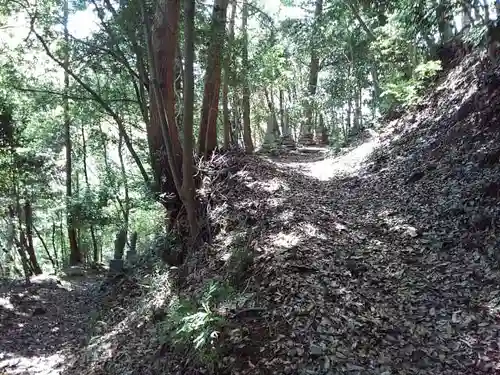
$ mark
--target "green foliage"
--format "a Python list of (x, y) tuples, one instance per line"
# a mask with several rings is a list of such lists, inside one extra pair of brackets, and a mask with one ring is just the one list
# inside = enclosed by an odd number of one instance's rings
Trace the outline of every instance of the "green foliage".
[(425, 63), (419, 64), (414, 71), (414, 76), (410, 79), (405, 79), (400, 75), (396, 75), (393, 80), (386, 84), (383, 91), (382, 96), (385, 100), (382, 110), (387, 111), (395, 105), (402, 105), (405, 107), (414, 105), (419, 101), (420, 96), (426, 85), (441, 69), (441, 65), (440, 61), (432, 60)]
[(157, 325), (158, 336), (161, 343), (167, 343), (172, 345), (178, 350), (193, 354), (197, 360), (206, 365), (214, 365), (218, 359), (217, 348), (217, 340), (223, 328), (226, 323), (224, 317), (217, 310), (223, 303), (229, 299), (232, 294), (232, 289), (225, 285), (211, 281), (205, 286), (200, 299), (196, 301), (180, 298), (172, 301), (167, 309), (167, 313), (164, 320)]

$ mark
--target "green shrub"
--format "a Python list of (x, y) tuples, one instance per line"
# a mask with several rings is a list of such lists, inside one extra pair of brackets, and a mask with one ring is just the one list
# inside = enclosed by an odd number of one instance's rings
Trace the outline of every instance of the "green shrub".
[(226, 301), (232, 293), (232, 289), (216, 282), (210, 282), (205, 288), (199, 301), (179, 298), (171, 302), (167, 309), (167, 312), (163, 321), (157, 324), (157, 331), (161, 345), (167, 343), (173, 346), (177, 350), (185, 351), (194, 355), (197, 360), (201, 363), (208, 366), (212, 366), (217, 362), (218, 356), (216, 343), (221, 331), (226, 323), (223, 315), (218, 309), (222, 303)]

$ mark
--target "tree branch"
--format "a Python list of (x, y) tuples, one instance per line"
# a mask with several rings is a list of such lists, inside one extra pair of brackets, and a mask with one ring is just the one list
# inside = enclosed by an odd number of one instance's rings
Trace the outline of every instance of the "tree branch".
[(49, 58), (50, 58), (63, 69), (79, 84), (102, 106), (106, 113), (112, 117), (117, 124), (120, 132), (123, 136), (128, 150), (136, 163), (145, 182), (150, 185), (149, 177), (139, 157), (135, 151), (125, 128), (123, 121), (119, 116), (100, 95), (84, 82), (83, 82), (81, 78), (70, 69), (66, 67), (64, 63), (59, 60), (50, 50), (46, 42), (33, 26), (32, 31), (42, 46)]
[[(30, 92), (34, 93), (47, 94), (59, 96), (67, 96), (69, 99), (77, 101), (95, 101), (95, 98), (91, 97), (87, 97), (72, 95), (67, 95), (63, 92), (61, 92), (50, 90), (38, 89), (26, 87), (10, 87), (14, 90), (22, 92)], [(111, 102), (119, 102), (126, 103), (137, 104), (137, 101), (133, 99), (123, 98), (107, 98), (106, 101)]]

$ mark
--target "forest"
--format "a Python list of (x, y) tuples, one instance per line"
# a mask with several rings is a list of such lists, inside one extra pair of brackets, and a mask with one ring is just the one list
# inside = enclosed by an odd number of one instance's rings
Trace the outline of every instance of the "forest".
[(500, 101), (500, 1), (478, 0), (213, 0), (0, 0), (0, 319), (0, 374), (383, 374), (493, 374), (500, 370), (500, 349), (496, 335), (499, 315), (500, 187), (499, 115)]

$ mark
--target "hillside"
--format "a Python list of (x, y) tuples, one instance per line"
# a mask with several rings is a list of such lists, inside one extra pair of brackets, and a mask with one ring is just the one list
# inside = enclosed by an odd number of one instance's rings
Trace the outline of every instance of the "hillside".
[[(187, 261), (187, 266), (169, 271), (147, 254), (134, 272), (92, 291), (93, 302), (105, 306), (86, 322), (84, 335), (78, 326), (59, 334), (43, 324), (47, 314), (28, 318), (41, 320), (30, 330), (46, 330), (46, 336), (82, 334), (90, 339), (66, 354), (64, 374), (344, 374), (492, 374), (500, 371), (499, 327), (500, 286), (500, 70), (485, 72), (478, 51), (467, 54), (445, 72), (419, 106), (384, 126), (368, 140), (336, 157), (329, 154), (292, 154), (270, 158), (231, 153), (216, 157), (207, 167), (204, 196), (210, 204), (209, 218), (213, 224), (212, 243)], [(180, 273), (182, 296), (199, 296), (210, 279), (232, 287), (232, 291), (210, 299), (212, 310), (224, 320), (220, 334), (214, 339), (217, 350), (199, 355), (191, 348), (180, 348), (158, 333), (171, 331), (169, 324), (173, 319), (167, 308)], [(2, 345), (19, 345), (22, 336), (13, 324), (28, 317), (10, 315), (9, 341), (2, 338)], [(12, 362), (1, 368), (6, 374), (57, 374), (47, 360), (47, 367), (36, 371), (25, 368), (20, 373)], [(76, 303), (70, 298), (58, 303), (62, 311)], [(88, 295), (78, 303), (89, 307)], [(44, 344), (35, 340), (33, 349)]]

